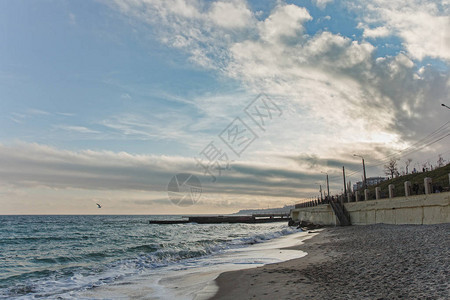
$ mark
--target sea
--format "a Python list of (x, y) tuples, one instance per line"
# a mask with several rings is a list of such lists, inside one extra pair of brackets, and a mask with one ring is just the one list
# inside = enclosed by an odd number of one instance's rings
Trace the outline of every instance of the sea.
[(209, 299), (217, 290), (214, 280), (221, 272), (259, 266), (301, 257), (307, 254), (302, 251), (283, 249), (300, 243), (307, 234), (294, 227), (288, 227), (286, 222), (259, 224), (176, 224), (166, 225), (148, 224), (149, 220), (178, 220), (181, 216), (126, 216), (122, 215), (74, 216), (38, 215), (40, 216), (0, 216), (0, 299), (129, 299), (134, 298), (157, 299)]

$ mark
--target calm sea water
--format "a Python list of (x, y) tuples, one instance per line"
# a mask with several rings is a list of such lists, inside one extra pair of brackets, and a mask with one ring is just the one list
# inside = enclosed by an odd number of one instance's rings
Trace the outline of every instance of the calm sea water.
[(214, 257), (230, 249), (245, 247), (295, 232), (284, 223), (260, 224), (222, 224), (206, 225), (190, 224), (168, 225), (148, 225), (149, 219), (175, 219), (180, 217), (172, 216), (0, 216), (0, 298), (63, 298), (81, 291), (86, 291), (96, 287), (108, 285), (135, 275), (155, 274), (169, 266), (180, 265), (188, 261), (192, 265), (206, 257)]

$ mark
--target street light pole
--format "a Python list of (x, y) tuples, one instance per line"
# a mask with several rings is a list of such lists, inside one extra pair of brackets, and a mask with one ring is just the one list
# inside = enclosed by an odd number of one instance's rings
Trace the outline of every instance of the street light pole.
[(327, 189), (328, 199), (330, 199), (329, 183), (329, 181), (328, 174), (326, 174), (327, 184)]
[(315, 184), (319, 185), (319, 189), (321, 202), (323, 202), (323, 199), (322, 186), (320, 182), (315, 182)]
[(344, 197), (347, 197), (347, 190), (346, 185), (345, 172), (345, 168), (343, 165), (343, 173), (344, 189)]
[(327, 186), (327, 193), (328, 201), (330, 201), (330, 197), (329, 186), (329, 182), (328, 173), (326, 172), (322, 172), (320, 173), (326, 174)]
[(366, 176), (365, 166), (365, 162), (363, 156), (361, 156), (356, 154), (352, 155), (358, 157), (362, 158), (363, 171), (364, 179), (364, 189), (367, 189)]

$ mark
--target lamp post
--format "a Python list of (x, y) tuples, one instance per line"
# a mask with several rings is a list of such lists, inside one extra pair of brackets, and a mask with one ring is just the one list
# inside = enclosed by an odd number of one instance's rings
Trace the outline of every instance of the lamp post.
[(326, 174), (327, 186), (327, 196), (329, 202), (330, 199), (329, 184), (328, 173), (326, 172), (322, 172), (320, 173)]
[(449, 109), (450, 109), (450, 107), (442, 103), (441, 106), (445, 107)]
[(345, 168), (343, 165), (343, 174), (344, 190), (344, 197), (347, 197), (347, 190), (346, 185), (345, 172)]
[(319, 185), (320, 197), (320, 198), (323, 203), (323, 197), (321, 183), (317, 182), (314, 183)]
[(362, 158), (363, 172), (364, 178), (363, 176), (364, 180), (364, 189), (367, 189), (366, 178), (365, 164), (363, 156), (361, 156), (356, 154), (352, 155), (358, 157)]

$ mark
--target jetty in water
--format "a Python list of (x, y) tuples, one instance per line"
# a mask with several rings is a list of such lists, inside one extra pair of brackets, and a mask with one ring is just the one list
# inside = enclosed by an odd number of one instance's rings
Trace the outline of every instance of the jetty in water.
[(287, 222), (291, 219), (289, 214), (254, 214), (250, 216), (229, 215), (209, 216), (183, 216), (181, 220), (150, 220), (148, 224), (183, 224), (187, 223), (208, 224), (231, 223), (242, 223), (255, 224), (259, 223), (282, 222)]

